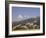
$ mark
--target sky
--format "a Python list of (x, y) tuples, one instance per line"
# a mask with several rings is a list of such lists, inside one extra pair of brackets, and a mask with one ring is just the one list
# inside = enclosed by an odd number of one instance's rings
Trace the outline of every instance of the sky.
[(14, 22), (15, 21), (19, 21), (30, 18), (40, 16), (40, 8), (36, 8), (28, 7), (12, 7), (12, 21)]

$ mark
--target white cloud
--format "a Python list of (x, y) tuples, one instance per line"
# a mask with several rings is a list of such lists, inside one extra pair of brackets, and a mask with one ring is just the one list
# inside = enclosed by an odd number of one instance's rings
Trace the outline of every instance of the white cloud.
[(24, 16), (25, 19), (27, 16)]
[(29, 16), (26, 17), (29, 18)]
[(16, 17), (16, 21), (20, 21), (24, 19), (24, 17), (20, 14)]
[(24, 15), (24, 18), (29, 18), (29, 16)]
[(19, 21), (24, 20), (29, 18), (29, 16), (19, 14), (16, 18), (16, 21)]
[(19, 19), (23, 19), (23, 17), (20, 13), (17, 18)]

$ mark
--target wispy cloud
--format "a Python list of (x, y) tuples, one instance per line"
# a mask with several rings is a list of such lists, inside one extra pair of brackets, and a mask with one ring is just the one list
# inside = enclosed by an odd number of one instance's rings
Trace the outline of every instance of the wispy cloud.
[(24, 17), (20, 14), (16, 17), (16, 21), (20, 21), (24, 19)]
[(23, 20), (30, 18), (28, 15), (24, 15), (20, 14), (16, 17), (16, 21), (20, 21)]
[(20, 13), (17, 17), (19, 19), (23, 19), (23, 17)]

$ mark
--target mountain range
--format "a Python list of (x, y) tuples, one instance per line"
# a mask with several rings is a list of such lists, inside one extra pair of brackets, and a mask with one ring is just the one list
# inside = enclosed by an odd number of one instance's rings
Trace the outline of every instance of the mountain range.
[[(33, 28), (35, 25), (40, 28), (40, 16), (38, 16), (34, 18), (29, 18), (29, 19), (21, 20), (21, 21), (15, 21), (15, 22), (12, 22), (12, 28), (18, 29), (17, 28), (21, 28), (22, 29), (21, 27), (23, 26), (23, 29), (24, 27), (28, 27), (28, 30), (30, 25), (28, 25), (28, 26), (25, 24), (30, 23), (30, 24), (33, 23), (32, 27), (30, 27), (30, 28)], [(35, 28), (37, 29), (36, 27)], [(20, 25), (20, 26), (19, 25)], [(16, 27), (16, 28), (15, 27)]]

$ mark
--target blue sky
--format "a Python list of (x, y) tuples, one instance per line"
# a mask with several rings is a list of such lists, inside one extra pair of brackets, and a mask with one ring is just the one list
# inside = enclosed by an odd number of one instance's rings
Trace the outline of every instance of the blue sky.
[(26, 19), (38, 16), (40, 16), (40, 8), (36, 8), (28, 7), (12, 7), (12, 21), (19, 21), (23, 19), (23, 20)]

